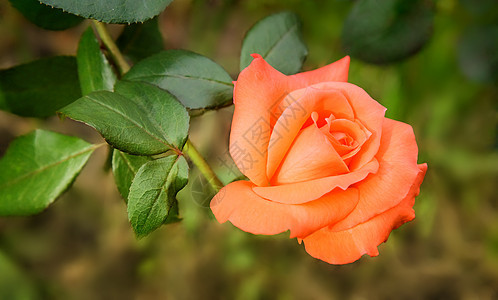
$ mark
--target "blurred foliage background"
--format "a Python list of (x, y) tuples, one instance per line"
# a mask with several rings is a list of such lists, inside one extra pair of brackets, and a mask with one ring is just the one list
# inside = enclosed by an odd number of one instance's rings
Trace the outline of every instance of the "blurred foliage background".
[[(390, 64), (374, 65), (353, 57), (349, 81), (357, 84), (388, 108), (387, 117), (410, 123), (414, 128), (420, 149), (419, 162), (428, 162), (429, 170), (415, 205), (416, 219), (392, 233), (387, 243), (380, 246), (380, 256), (375, 258), (364, 257), (353, 265), (333, 266), (312, 258), (287, 234), (269, 237), (247, 234), (228, 224), (219, 225), (213, 218), (208, 207), (209, 190), (202, 178), (193, 170), (189, 186), (179, 194), (182, 222), (162, 227), (147, 238), (136, 241), (127, 219), (126, 208), (113, 182), (112, 174), (103, 168), (107, 154), (102, 148), (92, 158), (72, 188), (44, 212), (36, 216), (23, 218), (0, 218), (0, 299), (498, 299), (498, 200), (497, 75), (498, 11), (497, 2), (492, 0), (437, 0), (431, 33), (424, 47), (417, 54)], [(316, 69), (346, 55), (341, 38), (344, 23), (355, 1), (199, 0), (175, 0), (158, 18), (165, 49), (182, 48), (203, 54), (217, 61), (236, 79), (238, 71), (241, 42), (246, 31), (258, 20), (271, 13), (286, 10), (297, 12), (303, 20), (304, 37), (310, 49), (304, 70)], [(79, 38), (89, 21), (66, 31), (49, 31), (38, 28), (29, 22), (6, 1), (0, 1), (0, 69), (6, 68), (38, 58), (64, 54), (75, 55)], [(225, 181), (237, 175), (227, 155), (228, 137), (232, 107), (215, 112), (210, 112), (192, 121), (191, 137)], [(0, 156), (13, 138), (39, 127), (80, 136), (91, 142), (101, 141), (100, 136), (92, 129), (68, 120), (62, 122), (54, 116), (45, 120), (27, 119), (0, 111)], [(116, 38), (124, 28), (113, 24), (111, 30)]]

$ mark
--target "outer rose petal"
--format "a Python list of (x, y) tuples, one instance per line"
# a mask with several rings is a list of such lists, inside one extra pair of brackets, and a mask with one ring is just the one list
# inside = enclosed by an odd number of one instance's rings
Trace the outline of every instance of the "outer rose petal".
[(255, 186), (253, 189), (255, 193), (264, 198), (276, 202), (287, 204), (302, 204), (319, 198), (337, 188), (345, 190), (350, 186), (364, 179), (368, 174), (377, 172), (379, 165), (376, 159), (373, 159), (372, 161), (364, 166), (360, 169), (353, 172), (341, 175), (331, 176), (303, 182), (274, 186), (262, 187)]
[(273, 68), (268, 64), (258, 55), (254, 55), (255, 58), (249, 66), (240, 73), (234, 91), (234, 104), (235, 108), (232, 123), (230, 137), (230, 153), (241, 172), (257, 185), (264, 186), (269, 184), (266, 175), (267, 150), (270, 137), (271, 129), (270, 124), (271, 108), (280, 102), (288, 90), (288, 82), (287, 77)]
[(250, 233), (271, 235), (290, 230), (292, 237), (298, 237), (302, 238), (325, 226), (332, 224), (342, 219), (354, 209), (358, 200), (358, 191), (353, 188), (343, 191), (339, 190), (330, 193), (317, 200), (298, 205), (290, 205), (273, 202), (262, 198), (252, 191), (254, 184), (247, 181), (236, 181), (224, 187), (211, 201), (211, 209), (218, 221), (222, 223), (228, 220), (238, 228)]
[(294, 90), (306, 87), (317, 83), (324, 82), (338, 81), (341, 82), (347, 82), (350, 60), (350, 56), (345, 56), (345, 57), (335, 62), (321, 68), (306, 72), (300, 73), (293, 75), (289, 76), (290, 85), (289, 86), (291, 90)]
[(412, 220), (415, 216), (413, 209), (414, 201), (419, 192), (419, 188), (427, 169), (427, 164), (419, 165), (420, 172), (406, 197), (396, 206), (350, 229), (341, 231), (333, 231), (327, 226), (303, 239), (307, 252), (312, 256), (332, 264), (345, 264), (353, 262), (359, 259), (363, 254), (367, 254), (373, 257), (378, 255), (378, 251), (377, 246), (386, 241), (391, 231), (405, 223)]
[(418, 149), (412, 127), (407, 124), (386, 118), (384, 122), (382, 139), (380, 145), (379, 151), (376, 156), (379, 162), (379, 168), (377, 173), (369, 175), (366, 179), (355, 185), (360, 191), (360, 201), (354, 211), (343, 220), (337, 223), (331, 230), (340, 231), (353, 227), (399, 204), (402, 199), (404, 199), (417, 177), (420, 171), (417, 162)]

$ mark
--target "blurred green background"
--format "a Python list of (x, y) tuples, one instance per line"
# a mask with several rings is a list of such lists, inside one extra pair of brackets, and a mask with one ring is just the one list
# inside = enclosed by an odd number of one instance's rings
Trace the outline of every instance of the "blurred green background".
[[(497, 54), (486, 49), (496, 49), (498, 17), (496, 1), (438, 0), (435, 6), (433, 34), (423, 49), (409, 58), (390, 65), (374, 65), (352, 58), (349, 82), (357, 84), (388, 108), (387, 117), (410, 123), (414, 127), (420, 151), (419, 162), (428, 162), (429, 170), (415, 205), (416, 219), (392, 233), (387, 243), (379, 246), (380, 256), (374, 258), (364, 257), (354, 264), (339, 266), (329, 265), (306, 254), (304, 247), (284, 234), (276, 236), (256, 236), (240, 231), (228, 223), (220, 225), (211, 216), (203, 189), (209, 190), (195, 170), (191, 172), (190, 184), (179, 194), (182, 223), (164, 226), (145, 239), (136, 241), (127, 219), (126, 208), (114, 184), (112, 175), (103, 169), (107, 153), (103, 148), (94, 155), (72, 188), (44, 212), (36, 216), (23, 218), (0, 218), (0, 299), (498, 299), (498, 149), (497, 127), (498, 89), (496, 77)], [(303, 20), (304, 38), (310, 48), (304, 69), (311, 70), (329, 63), (346, 55), (340, 42), (343, 23), (354, 1), (200, 0), (176, 0), (160, 15), (159, 22), (166, 48), (183, 48), (203, 54), (217, 61), (236, 79), (238, 71), (240, 47), (244, 34), (255, 22), (271, 13), (286, 10), (297, 12)], [(80, 35), (88, 25), (88, 21), (72, 29), (56, 32), (43, 30), (30, 23), (6, 1), (0, 1), (0, 69), (6, 68), (38, 58), (62, 54), (75, 55)], [(210, 112), (192, 121), (191, 137), (225, 180), (236, 175), (225, 162), (231, 162), (226, 153), (232, 107), (215, 112)], [(101, 141), (100, 136), (92, 129), (68, 120), (62, 122), (55, 117), (44, 120), (28, 119), (0, 112), (0, 156), (14, 137), (40, 127), (80, 136), (91, 142)], [(117, 37), (124, 26), (111, 25), (112, 34)]]

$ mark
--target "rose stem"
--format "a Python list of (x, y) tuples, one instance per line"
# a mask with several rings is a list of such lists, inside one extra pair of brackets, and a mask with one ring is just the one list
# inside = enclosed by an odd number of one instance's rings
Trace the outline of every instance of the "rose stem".
[(216, 193), (224, 186), (223, 184), (216, 175), (202, 156), (194, 146), (189, 139), (188, 139), (184, 148), (185, 153), (208, 181), (211, 186)]
[(105, 25), (99, 21), (93, 20), (96, 29), (102, 41), (105, 46), (109, 51), (110, 55), (118, 68), (121, 75), (125, 74), (130, 68), (130, 66), (125, 59), (114, 42), (109, 33)]
[[(203, 157), (194, 146), (188, 138), (184, 148), (184, 154), (186, 154), (207, 180), (215, 192), (218, 192), (224, 185), (219, 179)], [(107, 30), (105, 24), (94, 20), (95, 27), (103, 43), (108, 50), (112, 59), (113, 59), (117, 66), (121, 75), (125, 74), (130, 69), (130, 65), (126, 61)]]

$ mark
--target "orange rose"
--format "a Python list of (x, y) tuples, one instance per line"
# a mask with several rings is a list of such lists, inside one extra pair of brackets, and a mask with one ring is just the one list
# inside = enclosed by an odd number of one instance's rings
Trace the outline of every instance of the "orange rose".
[(254, 234), (276, 234), (289, 230), (291, 238), (297, 237), (299, 242), (304, 241), (306, 250), (311, 256), (333, 264), (346, 264), (357, 260), (364, 254), (378, 256), (377, 246), (386, 241), (391, 231), (416, 217), (412, 208), (427, 168), (426, 164), (417, 165), (418, 148), (411, 125), (385, 118), (385, 108), (375, 101), (361, 88), (347, 82), (349, 63), (349, 56), (319, 69), (290, 76), (286, 76), (274, 69), (259, 55), (253, 55), (254, 61), (241, 72), (235, 85), (234, 96), (235, 107), (230, 136), (230, 154), (241, 171), (251, 181), (236, 181), (224, 187), (211, 202), (211, 208), (218, 221), (222, 223), (228, 220), (238, 228)]

